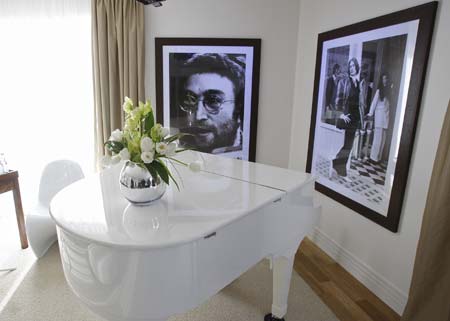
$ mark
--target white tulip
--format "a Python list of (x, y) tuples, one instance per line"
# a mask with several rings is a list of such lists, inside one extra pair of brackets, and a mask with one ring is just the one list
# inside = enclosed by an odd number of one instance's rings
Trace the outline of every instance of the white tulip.
[(147, 163), (152, 163), (154, 159), (154, 155), (153, 152), (149, 151), (150, 152), (145, 152), (141, 153), (141, 159), (142, 159), (144, 163), (149, 164)]
[(114, 130), (111, 134), (111, 135), (109, 139), (110, 141), (114, 141), (121, 142), (123, 138), (123, 132), (121, 130), (118, 129)]
[(202, 162), (198, 161), (193, 161), (195, 162), (191, 162), (188, 166), (191, 171), (195, 172), (199, 172), (201, 170), (202, 166)]
[(123, 148), (119, 153), (120, 158), (125, 161), (130, 159), (130, 154), (127, 148)]
[(141, 139), (140, 147), (141, 147), (142, 152), (149, 152), (154, 151), (154, 144), (152, 140), (148, 137), (145, 137)]
[(165, 155), (169, 157), (175, 156), (177, 147), (177, 144), (174, 142), (170, 143), (169, 143), (167, 147), (166, 153)]
[(167, 144), (163, 142), (158, 142), (160, 143), (156, 143), (156, 150), (159, 154), (164, 155), (166, 154), (167, 148)]

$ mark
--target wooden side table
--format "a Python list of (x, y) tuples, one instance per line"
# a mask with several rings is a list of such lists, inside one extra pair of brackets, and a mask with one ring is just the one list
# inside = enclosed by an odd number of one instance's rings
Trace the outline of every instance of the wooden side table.
[(21, 245), (22, 249), (28, 248), (28, 243), (27, 239), (25, 226), (24, 221), (24, 216), (21, 199), (18, 179), (19, 175), (18, 176), (18, 171), (11, 171), (0, 175), (0, 194), (5, 192), (12, 191), (14, 199), (16, 215), (20, 237)]

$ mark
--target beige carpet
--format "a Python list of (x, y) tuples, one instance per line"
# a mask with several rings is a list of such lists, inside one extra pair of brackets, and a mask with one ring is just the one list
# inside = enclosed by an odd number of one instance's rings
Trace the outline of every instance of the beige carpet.
[[(3, 310), (0, 314), (0, 321), (103, 321), (82, 305), (72, 293), (66, 284), (63, 273), (57, 245), (55, 244), (43, 258), (36, 262)], [(172, 317), (169, 321), (263, 321), (263, 317), (271, 308), (272, 279), (267, 260), (264, 260), (206, 302), (190, 312)], [(293, 271), (289, 301), (289, 308), (285, 321), (339, 321), (334, 315), (300, 277)]]
[[(9, 255), (14, 258), (10, 261), (15, 261), (16, 269), (11, 271), (0, 271), (0, 312), (2, 310), (8, 301), (14, 293), (15, 289), (19, 286), (33, 264), (36, 259), (30, 248), (23, 250), (20, 249), (20, 244), (15, 248), (8, 248), (7, 250)], [(0, 267), (6, 266), (1, 263), (2, 261), (0, 260)], [(2, 249), (0, 246), (0, 252)]]
[(12, 192), (0, 194), (0, 269), (8, 267), (16, 267), (16, 269), (11, 271), (0, 271), (0, 312), (4, 306), (21, 282), (36, 259), (30, 247), (23, 251), (21, 247)]

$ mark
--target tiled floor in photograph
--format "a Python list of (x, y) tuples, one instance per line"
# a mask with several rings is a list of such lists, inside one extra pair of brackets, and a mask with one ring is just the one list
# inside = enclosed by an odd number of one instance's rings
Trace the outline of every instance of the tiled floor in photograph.
[(385, 163), (374, 164), (369, 162), (359, 161), (361, 160), (352, 159), (350, 164), (350, 168), (358, 172), (358, 176), (363, 176), (371, 180), (376, 184), (381, 185), (379, 186), (384, 186), (386, 171), (387, 167)]
[(326, 178), (333, 182), (340, 184), (365, 198), (369, 202), (379, 205), (382, 203), (385, 197), (383, 189), (386, 169), (385, 165), (378, 165), (366, 164), (356, 160), (352, 159), (349, 171), (347, 176), (350, 180), (350, 182), (339, 176), (334, 175), (330, 178), (329, 176), (331, 164), (331, 160), (325, 158), (321, 156), (318, 156), (315, 169), (317, 174)]

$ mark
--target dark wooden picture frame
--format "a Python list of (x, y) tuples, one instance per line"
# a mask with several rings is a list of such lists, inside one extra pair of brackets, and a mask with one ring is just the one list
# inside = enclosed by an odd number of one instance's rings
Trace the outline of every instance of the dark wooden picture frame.
[[(201, 38), (155, 38), (156, 95), (157, 121), (173, 131), (187, 132), (194, 135), (186, 137), (186, 145), (200, 151), (208, 152), (234, 158), (255, 161), (256, 148), (260, 63), (261, 39)], [(229, 92), (226, 96), (233, 96), (231, 100), (223, 97), (220, 111), (208, 108), (211, 104), (205, 103), (205, 94), (207, 100), (216, 99), (216, 93), (222, 91), (216, 90), (224, 81), (232, 83), (233, 93)], [(203, 84), (195, 83), (199, 89), (206, 81), (208, 85), (203, 93), (197, 92), (193, 93), (185, 87), (193, 82), (191, 75), (212, 74), (218, 74), (217, 78), (202, 79)], [(221, 127), (219, 117), (215, 117), (214, 113), (223, 113), (230, 117), (232, 112), (232, 120)], [(204, 119), (199, 119), (198, 113), (203, 112)]]
[(397, 232), (402, 208), (422, 96), (437, 7), (435, 1), (319, 34), (318, 39), (310, 131), (306, 171), (318, 176), (315, 189), (391, 231)]

